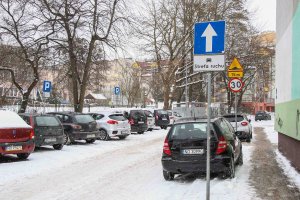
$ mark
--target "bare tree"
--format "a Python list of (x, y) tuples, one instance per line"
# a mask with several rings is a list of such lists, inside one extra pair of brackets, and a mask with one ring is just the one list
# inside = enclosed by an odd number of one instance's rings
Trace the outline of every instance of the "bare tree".
[[(22, 65), (14, 59), (6, 60), (0, 68), (0, 71), (7, 71), (10, 73), (12, 82), (22, 95), (22, 101), (21, 106), (18, 112), (25, 112), (28, 102), (30, 93), (39, 81), (39, 69), (48, 50), (49, 37), (53, 34), (53, 30), (45, 28), (44, 23), (37, 18), (36, 17), (36, 10), (29, 1), (17, 0), (18, 1), (8, 0), (0, 0), (1, 21), (0, 30), (1, 40), (8, 46), (13, 46), (13, 58), (18, 58), (18, 61), (22, 61)], [(25, 82), (20, 81), (17, 77), (27, 77)], [(17, 71), (20, 76), (15, 76)], [(25, 71), (26, 73), (20, 74)]]
[[(119, 27), (126, 19), (123, 15), (124, 5), (121, 0), (94, 0), (90, 1), (82, 0), (69, 0), (57, 1), (43, 0), (37, 2), (37, 6), (39, 7), (43, 17), (47, 21), (53, 21), (57, 22), (53, 27), (56, 31), (55, 37), (52, 37), (52, 42), (54, 43), (67, 52), (69, 70), (72, 86), (72, 90), (74, 106), (74, 110), (78, 112), (82, 112), (85, 94), (88, 84), (90, 73), (93, 63), (93, 57), (95, 51), (95, 47), (99, 45), (101, 46), (106, 45), (115, 48), (117, 45)], [(80, 52), (83, 54), (77, 54), (79, 44), (83, 45), (84, 52)]]

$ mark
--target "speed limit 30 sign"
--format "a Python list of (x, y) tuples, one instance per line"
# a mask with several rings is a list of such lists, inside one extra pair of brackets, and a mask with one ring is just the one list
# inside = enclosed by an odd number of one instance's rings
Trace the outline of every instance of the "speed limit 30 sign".
[(243, 81), (242, 80), (237, 78), (234, 78), (230, 80), (228, 84), (228, 86), (232, 92), (240, 92), (242, 89), (244, 85)]

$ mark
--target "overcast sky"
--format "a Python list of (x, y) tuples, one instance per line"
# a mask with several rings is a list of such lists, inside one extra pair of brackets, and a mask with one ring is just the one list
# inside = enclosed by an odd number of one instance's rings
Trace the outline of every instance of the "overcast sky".
[(275, 31), (276, 29), (276, 0), (248, 0), (247, 6), (249, 11), (253, 12), (253, 14), (251, 17), (255, 26), (260, 30), (263, 31), (269, 31), (267, 30)]

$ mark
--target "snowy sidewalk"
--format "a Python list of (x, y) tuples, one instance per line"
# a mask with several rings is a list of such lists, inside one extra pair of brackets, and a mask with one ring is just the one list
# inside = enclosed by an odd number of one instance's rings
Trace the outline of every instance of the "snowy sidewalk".
[[(274, 130), (274, 127), (272, 121), (265, 122), (254, 122), (254, 137), (253, 144), (254, 148), (253, 153), (251, 157), (252, 169), (250, 173), (250, 181), (252, 185), (255, 189), (258, 195), (262, 199), (267, 200), (271, 200), (300, 199), (300, 195), (299, 188), (294, 180), (286, 174), (286, 170), (284, 170), (289, 164), (287, 161), (283, 162), (281, 157), (279, 160), (281, 154), (277, 150), (278, 147), (277, 134)], [(294, 176), (299, 178), (299, 174), (295, 171)], [(289, 169), (293, 169), (290, 166)]]

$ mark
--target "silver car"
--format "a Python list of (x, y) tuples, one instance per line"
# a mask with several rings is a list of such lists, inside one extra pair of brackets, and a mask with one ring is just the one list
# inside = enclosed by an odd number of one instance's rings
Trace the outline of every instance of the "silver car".
[(155, 124), (155, 120), (154, 115), (151, 111), (147, 110), (143, 110), (145, 114), (147, 117), (147, 119), (148, 131), (152, 131), (154, 128)]
[(130, 136), (130, 125), (128, 121), (123, 115), (124, 114), (112, 111), (102, 111), (104, 112), (89, 113), (96, 121), (99, 127), (100, 134), (99, 139), (102, 140), (109, 140), (110, 138), (117, 137), (120, 139), (125, 139), (129, 134)]

